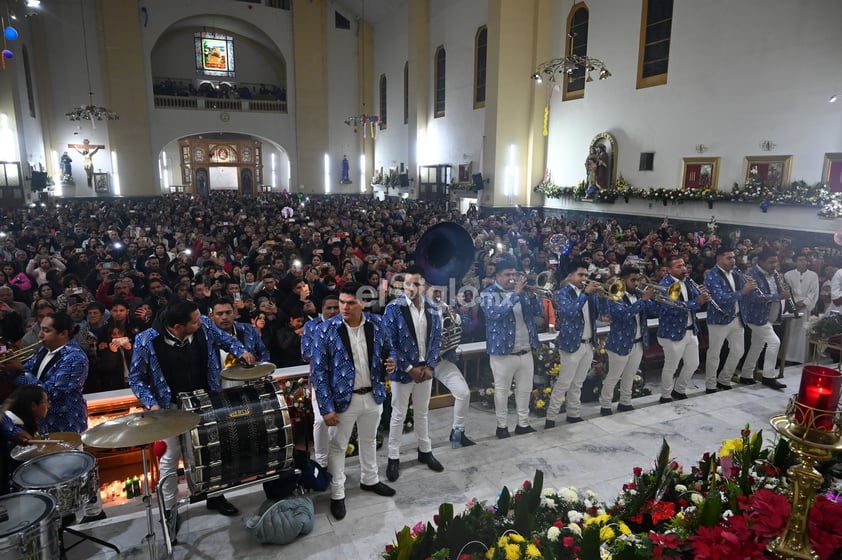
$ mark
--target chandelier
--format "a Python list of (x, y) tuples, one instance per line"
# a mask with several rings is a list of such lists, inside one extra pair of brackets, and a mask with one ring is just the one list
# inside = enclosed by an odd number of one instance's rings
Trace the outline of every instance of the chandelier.
[(92, 128), (95, 128), (95, 121), (104, 121), (116, 120), (120, 117), (116, 113), (107, 109), (106, 107), (95, 105), (93, 99), (93, 93), (91, 83), (89, 58), (88, 54), (86, 25), (85, 21), (84, 0), (80, 2), (81, 8), (82, 30), (84, 45), (84, 50), (87, 80), (89, 100), (88, 104), (73, 108), (65, 114), (68, 120), (75, 122), (86, 120), (91, 122)]
[(592, 72), (598, 72), (598, 80), (604, 80), (612, 76), (606, 67), (605, 63), (598, 59), (573, 53), (573, 35), (569, 35), (570, 41), (570, 55), (563, 58), (558, 58), (546, 61), (538, 65), (536, 72), (532, 74), (531, 78), (539, 84), (545, 79), (549, 82), (554, 83), (558, 81), (557, 75), (561, 74), (570, 76), (575, 72), (582, 69), (587, 73), (586, 82), (593, 82)]

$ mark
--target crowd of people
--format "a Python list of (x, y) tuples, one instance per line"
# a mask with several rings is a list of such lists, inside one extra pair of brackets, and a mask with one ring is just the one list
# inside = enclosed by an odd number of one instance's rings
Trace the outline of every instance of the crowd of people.
[[(363, 197), (274, 194), (245, 199), (228, 192), (201, 198), (175, 195), (139, 200), (64, 201), (5, 211), (0, 232), (0, 334), (6, 347), (38, 347), (31, 361), (11, 360), (0, 365), (6, 382), (44, 386), (52, 406), (43, 421), (49, 429), (85, 430), (84, 393), (130, 387), (146, 409), (168, 408), (179, 391), (224, 389), (219, 373), (228, 363), (270, 361), (279, 367), (310, 364), (316, 427), (316, 460), (333, 474), (331, 512), (344, 518), (344, 454), (353, 424), (358, 425), (363, 489), (387, 496), (395, 492), (378, 478), (373, 436), (386, 395), (384, 378), (391, 379), (391, 417), (387, 479), (400, 476), (400, 436), (409, 398), (413, 398), (419, 462), (438, 472), (444, 468), (433, 455), (425, 414), (434, 377), (445, 383), (456, 398), (451, 441), (454, 446), (474, 445), (465, 433), (464, 416), (470, 393), (453, 352), (441, 352), (444, 313), (462, 325), (462, 342), (485, 340), (494, 382), (498, 438), (509, 438), (507, 394), (516, 383), (517, 434), (531, 433), (528, 405), (538, 333), (554, 329), (562, 368), (549, 403), (545, 429), (555, 428), (562, 400), (566, 400), (566, 422), (581, 422), (579, 391), (590, 367), (599, 323), (611, 324), (606, 341), (610, 369), (599, 401), (602, 415), (612, 414), (613, 389), (620, 383), (619, 412), (631, 410), (631, 382), (650, 339), (646, 319), (658, 317), (657, 340), (664, 352), (660, 402), (686, 398), (688, 381), (700, 363), (700, 334), (707, 329), (706, 391), (730, 390), (733, 382), (755, 383), (755, 363), (762, 383), (774, 389), (784, 388), (774, 372), (780, 341), (774, 324), (794, 313), (792, 336), (779, 359), (806, 362), (808, 317), (842, 307), (842, 273), (828, 248), (794, 247), (785, 239), (752, 238), (735, 233), (719, 238), (714, 224), (705, 232), (686, 232), (667, 222), (645, 233), (635, 225), (588, 218), (581, 224), (534, 210), (484, 215), (474, 206), (465, 215), (435, 203)], [(425, 277), (429, 263), (416, 263), (415, 247), (427, 228), (445, 220), (457, 223), (469, 233), (475, 249), (464, 257), (465, 275), (446, 286), (430, 286)], [(67, 376), (52, 356), (71, 353), (65, 362), (86, 361), (85, 375)], [(161, 471), (174, 471), (180, 452), (177, 437), (168, 440)], [(221, 495), (207, 504), (228, 516), (237, 512)], [(18, 444), (33, 436), (22, 423), (7, 434)], [(707, 310), (707, 326), (701, 328), (696, 314)], [(166, 501), (174, 503), (174, 487), (166, 488)]]
[(207, 82), (200, 83), (198, 88), (190, 81), (167, 79), (158, 79), (153, 84), (153, 94), (186, 97), (198, 97), (228, 99), (246, 99), (278, 101), (286, 101), (286, 89), (273, 84), (234, 84), (225, 82), (218, 84)]

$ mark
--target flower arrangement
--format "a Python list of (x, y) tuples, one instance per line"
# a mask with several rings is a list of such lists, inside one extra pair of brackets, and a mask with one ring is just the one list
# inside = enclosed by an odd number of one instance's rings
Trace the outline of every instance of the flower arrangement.
[[(765, 551), (768, 544), (783, 533), (789, 516), (788, 484), (781, 474), (790, 457), (788, 444), (783, 438), (774, 446), (763, 448), (762, 432), (752, 433), (747, 425), (738, 438), (726, 441), (717, 453), (705, 453), (700, 461), (688, 471), (670, 458), (670, 449), (665, 440), (651, 470), (634, 467), (633, 476), (616, 499), (603, 504), (594, 493), (571, 488), (544, 488), (541, 470), (513, 494), (504, 486), (494, 506), (473, 499), (462, 514), (454, 516), (452, 504), (443, 504), (432, 522), (399, 531), (395, 543), (388, 545), (382, 557), (388, 560), (456, 559), (641, 560), (676, 558), (709, 560), (760, 559), (772, 557)], [(834, 493), (819, 495), (809, 517), (810, 544), (821, 560), (839, 559), (842, 554), (842, 499)]]
[(815, 339), (822, 340), (826, 340), (834, 336), (842, 334), (842, 314), (836, 313), (832, 313), (818, 317), (814, 317), (809, 324), (810, 335)]
[[(742, 187), (736, 182), (730, 192), (723, 192), (709, 188), (697, 189), (664, 188), (648, 187), (634, 187), (620, 174), (615, 188), (601, 190), (596, 200), (606, 202), (614, 202), (617, 197), (623, 197), (627, 203), (631, 197), (646, 200), (661, 200), (665, 206), (668, 202), (689, 201), (704, 201), (711, 203), (715, 201), (734, 202), (765, 202), (766, 209), (771, 204), (785, 204), (822, 207), (818, 213), (820, 217), (832, 219), (842, 217), (842, 193), (831, 193), (827, 184), (819, 183), (811, 186), (802, 180), (792, 182), (787, 189), (772, 188), (751, 179)], [(577, 187), (566, 187), (557, 185), (546, 179), (534, 187), (534, 191), (541, 193), (548, 198), (560, 198), (564, 196), (581, 196)]]

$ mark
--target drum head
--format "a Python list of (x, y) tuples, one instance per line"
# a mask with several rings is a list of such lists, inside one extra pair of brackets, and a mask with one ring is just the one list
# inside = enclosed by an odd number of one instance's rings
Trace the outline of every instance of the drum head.
[(0, 538), (5, 538), (23, 531), (31, 526), (39, 524), (56, 509), (56, 501), (51, 495), (40, 492), (19, 492), (0, 497), (0, 507), (6, 511), (8, 519), (4, 516), (0, 517)]
[(69, 481), (76, 480), (92, 470), (96, 463), (95, 459), (91, 454), (81, 451), (68, 451), (35, 458), (18, 467), (13, 474), (13, 482), (20, 488), (50, 488)]

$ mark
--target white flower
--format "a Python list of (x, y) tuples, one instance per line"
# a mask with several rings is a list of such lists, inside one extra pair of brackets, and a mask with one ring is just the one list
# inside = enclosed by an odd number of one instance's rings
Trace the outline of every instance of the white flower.
[(570, 488), (562, 488), (558, 492), (562, 499), (569, 501), (578, 501), (578, 493), (574, 489)]
[(633, 496), (638, 494), (637, 490), (633, 489), (630, 489), (628, 492), (628, 493)]
[(605, 509), (600, 507), (600, 508), (597, 509), (597, 516), (605, 515), (606, 513)]
[(568, 518), (571, 523), (577, 523), (581, 522), (584, 518), (583, 516), (580, 512), (573, 510), (569, 510), (568, 513)]
[(543, 507), (549, 509), (556, 509), (557, 505), (555, 501), (542, 496), (540, 504), (542, 508)]
[(559, 528), (551, 525), (547, 532), (547, 538), (552, 542), (556, 542), (559, 537), (561, 532)]
[(586, 493), (586, 495), (590, 498), (594, 500), (597, 500), (598, 498), (598, 494), (591, 490), (587, 490)]
[(690, 494), (690, 500), (694, 505), (698, 505), (702, 503), (704, 501), (704, 497), (700, 493), (694, 492)]
[(603, 545), (600, 549), (600, 556), (601, 560), (612, 560), (612, 555), (610, 550), (608, 549), (606, 545)]
[(553, 496), (556, 492), (553, 488), (548, 487), (543, 489), (542, 494), (544, 496), (549, 497)]
[(727, 510), (722, 513), (722, 517), (723, 519), (727, 519), (733, 516), (735, 514), (730, 510), (731, 509)]
[(594, 506), (593, 501), (589, 499), (585, 499), (584, 501), (583, 499), (583, 503), (585, 507), (585, 508), (589, 509)]
[(578, 524), (574, 523), (570, 523), (565, 527), (569, 530), (575, 535), (580, 537), (582, 533), (581, 528)]
[(674, 486), (676, 492), (681, 493), (687, 491), (687, 487), (686, 486), (681, 484), (678, 484)]

